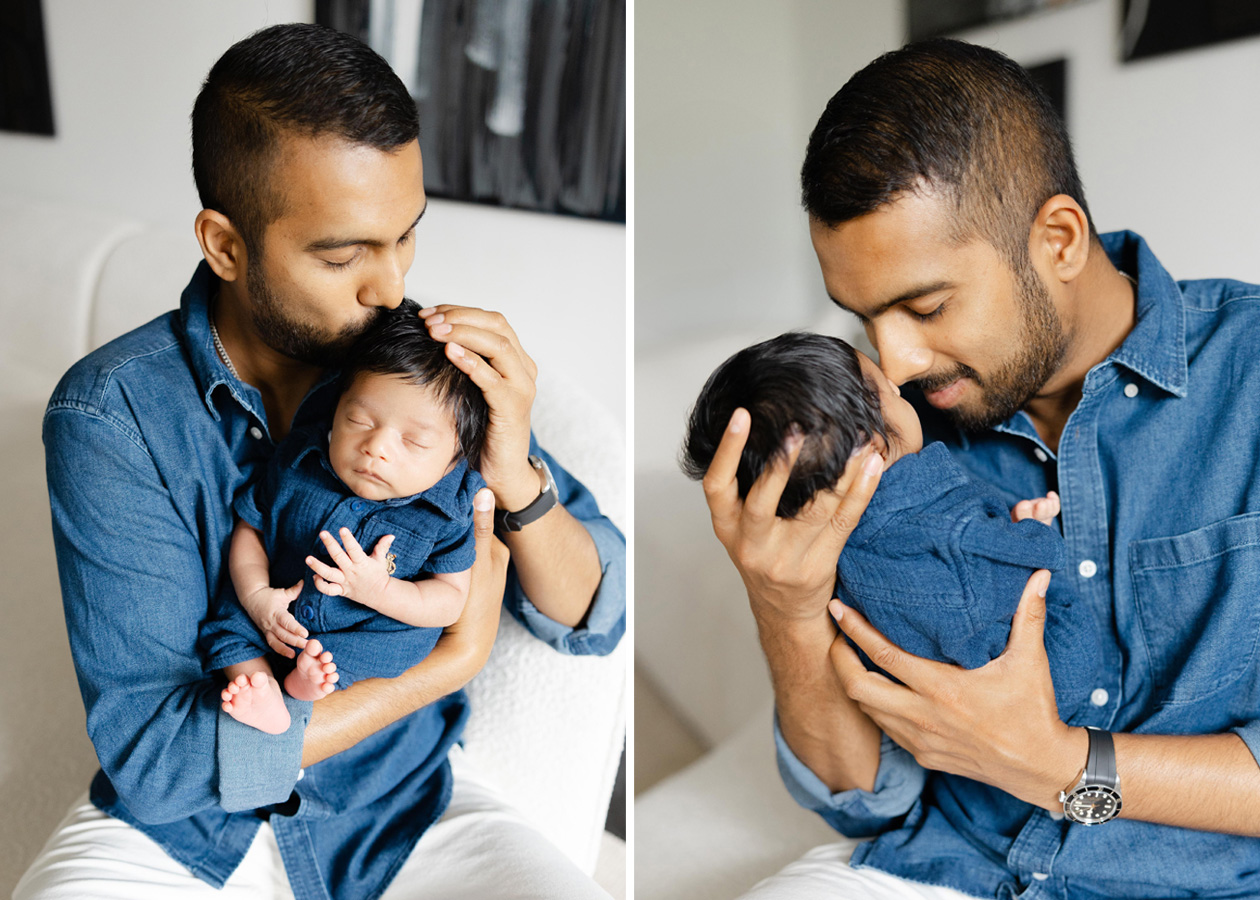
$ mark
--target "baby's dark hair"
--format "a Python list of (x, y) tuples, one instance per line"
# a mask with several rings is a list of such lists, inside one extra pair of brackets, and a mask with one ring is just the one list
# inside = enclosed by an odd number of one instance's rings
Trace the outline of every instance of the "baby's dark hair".
[(776, 509), (779, 517), (792, 518), (818, 491), (834, 487), (854, 450), (866, 444), (875, 433), (888, 440), (889, 434), (882, 414), (878, 390), (864, 375), (856, 351), (842, 339), (812, 333), (790, 332), (740, 351), (720, 365), (707, 381), (690, 413), (681, 462), (684, 473), (697, 481), (705, 476), (735, 408), (745, 408), (751, 415), (750, 431), (737, 468), (738, 495), (743, 499), (763, 470), (784, 453), (784, 442), (790, 431), (799, 430), (806, 439)]
[(414, 384), (430, 386), (439, 402), (453, 413), (458, 441), (458, 453), (472, 469), (478, 469), (488, 422), (488, 410), (482, 391), (445, 356), (444, 345), (432, 338), (419, 315), (420, 304), (406, 298), (393, 310), (381, 310), (350, 350), (342, 371), (340, 388), (345, 391), (359, 374), (401, 375)]

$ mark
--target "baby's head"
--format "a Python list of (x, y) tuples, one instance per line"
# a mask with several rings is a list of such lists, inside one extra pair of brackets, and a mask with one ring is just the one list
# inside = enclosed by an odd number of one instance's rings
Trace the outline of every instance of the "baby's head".
[(744, 498), (763, 469), (783, 453), (785, 440), (794, 429), (806, 438), (780, 500), (777, 515), (792, 518), (818, 491), (834, 488), (853, 452), (871, 441), (885, 460), (885, 468), (907, 453), (917, 453), (922, 447), (922, 433), (917, 414), (873, 361), (838, 338), (794, 331), (747, 348), (727, 360), (710, 376), (690, 414), (681, 465), (688, 476), (700, 480), (707, 471), (735, 408), (743, 407), (751, 414), (751, 427), (737, 470), (738, 495)]
[(406, 300), (396, 309), (382, 312), (352, 348), (342, 372), (341, 393), (329, 437), (329, 457), (335, 473), (355, 494), (366, 499), (379, 500), (410, 496), (432, 487), (462, 459), (477, 469), (489, 414), (481, 391), (445, 357), (444, 346), (429, 336), (414, 301)]

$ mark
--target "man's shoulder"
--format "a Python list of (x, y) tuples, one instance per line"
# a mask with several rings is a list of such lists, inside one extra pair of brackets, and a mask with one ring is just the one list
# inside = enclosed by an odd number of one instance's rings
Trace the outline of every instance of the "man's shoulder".
[(115, 408), (125, 402), (126, 387), (133, 385), (149, 390), (170, 388), (172, 381), (192, 378), (178, 332), (178, 311), (173, 310), (111, 341), (91, 352), (70, 367), (58, 384), (49, 402), (48, 409), (75, 409), (98, 414), (107, 414), (120, 411)]
[(1181, 290), (1184, 306), (1188, 312), (1203, 312), (1208, 313), (1226, 311), (1246, 315), (1260, 315), (1260, 285), (1229, 279), (1218, 278), (1181, 281), (1177, 284)]

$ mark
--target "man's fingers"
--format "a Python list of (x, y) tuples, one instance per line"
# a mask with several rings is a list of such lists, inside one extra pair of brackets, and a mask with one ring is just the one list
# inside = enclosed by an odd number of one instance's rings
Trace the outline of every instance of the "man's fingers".
[(856, 702), (867, 703), (875, 701), (872, 705), (878, 707), (880, 698), (886, 695), (890, 689), (906, 690), (895, 685), (884, 676), (866, 669), (857, 653), (845, 639), (844, 635), (838, 635), (833, 641), (829, 651), (830, 660), (846, 694)]
[(877, 487), (882, 476), (884, 462), (883, 458), (869, 443), (866, 449), (851, 459), (835, 491), (842, 496), (831, 520), (838, 544), (834, 549), (839, 552), (858, 523)]
[[(420, 311), (434, 337), (443, 341), (454, 340), (458, 343), (457, 327), (468, 326), (484, 332), (501, 335), (509, 341), (531, 380), (537, 378), (537, 366), (529, 355), (525, 352), (515, 331), (501, 313), (470, 307), (445, 305)], [(440, 326), (450, 326), (449, 330)]]
[(804, 443), (805, 436), (798, 432), (792, 432), (784, 439), (782, 451), (765, 467), (750, 489), (744, 501), (744, 516), (749, 521), (763, 523), (773, 521), (784, 489)]
[(487, 396), (487, 403), (492, 394), (499, 390), (506, 382), (505, 376), (486, 360), (456, 342), (446, 344), (445, 355), (457, 368), (469, 377), (482, 393)]
[(878, 667), (911, 687), (923, 683), (922, 667), (934, 664), (908, 653), (890, 641), (867, 621), (859, 612), (842, 604), (837, 599), (828, 604), (834, 618), (839, 611), (838, 625), (841, 629), (867, 656)]
[(1045, 569), (1034, 572), (1027, 582), (1012, 621), (1011, 631), (1006, 652), (1027, 652), (1038, 653), (1044, 657), (1046, 653), (1044, 646), (1044, 627), (1046, 615), (1046, 601), (1045, 597), (1050, 581), (1051, 573)]
[(748, 437), (750, 418), (748, 411), (738, 407), (733, 413), (703, 480), (702, 484), (719, 538), (724, 538), (718, 524), (732, 524), (739, 511), (738, 485), (736, 479), (739, 461)]

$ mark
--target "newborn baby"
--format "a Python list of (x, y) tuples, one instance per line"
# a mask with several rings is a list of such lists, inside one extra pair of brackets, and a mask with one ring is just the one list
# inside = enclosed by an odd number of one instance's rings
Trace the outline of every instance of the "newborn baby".
[[(1062, 537), (1051, 523), (1059, 508), (1057, 495), (1019, 504), (1017, 522), (995, 489), (968, 476), (940, 442), (924, 447), (918, 414), (873, 361), (838, 338), (806, 333), (789, 333), (739, 351), (709, 377), (689, 417), (682, 463), (685, 473), (697, 480), (704, 477), (735, 408), (748, 409), (752, 422), (737, 472), (738, 491), (742, 499), (765, 467), (784, 452), (785, 438), (795, 430), (805, 439), (778, 506), (777, 515), (792, 519), (819, 491), (833, 489), (852, 455), (870, 442), (884, 460), (885, 474), (838, 560), (835, 596), (860, 612), (884, 635), (910, 653), (972, 669), (982, 666), (1004, 651), (1011, 621), (1028, 578), (1036, 569), (1060, 570), (1066, 563)], [(1084, 662), (1098, 657), (1083, 650), (1100, 643), (1088, 609), (1073, 610), (1070, 596), (1053, 587), (1047, 598), (1046, 644), (1060, 713), (1065, 722), (1086, 699), (1095, 678)]]

